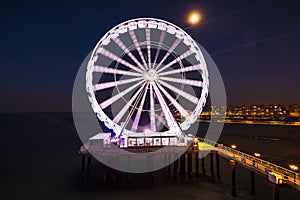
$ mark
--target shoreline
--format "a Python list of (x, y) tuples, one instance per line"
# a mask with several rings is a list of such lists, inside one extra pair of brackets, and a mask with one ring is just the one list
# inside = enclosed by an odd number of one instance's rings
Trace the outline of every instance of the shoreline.
[[(294, 127), (295, 126), (299, 127), (300, 126), (300, 122), (294, 122), (276, 121), (261, 121), (243, 120), (216, 120), (217, 122), (222, 123), (222, 122), (226, 124), (234, 124), (251, 125), (260, 125), (277, 126), (290, 126)], [(209, 123), (212, 121), (210, 120), (198, 120), (198, 122), (204, 122)]]

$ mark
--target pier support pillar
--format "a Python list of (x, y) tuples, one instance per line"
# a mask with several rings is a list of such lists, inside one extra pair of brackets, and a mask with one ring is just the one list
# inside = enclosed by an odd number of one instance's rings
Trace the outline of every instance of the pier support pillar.
[(119, 171), (114, 168), (118, 168), (119, 162), (119, 157), (113, 157), (112, 160), (112, 166), (114, 166), (111, 170), (111, 172), (112, 182), (116, 182), (117, 180), (118, 172)]
[(172, 168), (172, 163), (169, 163), (171, 160), (171, 154), (168, 154), (168, 173), (169, 177), (171, 177), (171, 173), (172, 174), (171, 172)]
[(202, 174), (205, 175), (206, 174), (205, 169), (205, 161), (203, 153), (202, 156), (201, 162), (202, 168)]
[(195, 174), (197, 178), (199, 175), (199, 153), (196, 153), (195, 156), (195, 163), (196, 161), (195, 165), (196, 169), (196, 174)]
[(186, 155), (188, 155), (188, 177), (191, 178), (193, 174), (193, 170), (192, 155), (194, 154), (190, 153)]
[(186, 164), (185, 159), (185, 153), (181, 155), (180, 158), (180, 176), (184, 177), (186, 172), (185, 168), (186, 168), (185, 162)]
[(250, 171), (250, 193), (251, 195), (255, 195), (255, 173), (252, 171)]
[(81, 168), (81, 183), (84, 183), (85, 181), (86, 176), (85, 171), (85, 166), (86, 168), (85, 164), (86, 166), (85, 161), (85, 156), (80, 156), (82, 157)]
[(273, 200), (280, 200), (280, 192), (279, 187), (276, 183), (273, 188)]
[[(178, 176), (178, 172), (179, 162), (180, 162), (178, 158), (177, 160), (174, 161), (173, 173), (173, 177), (176, 178)], [(176, 157), (177, 157), (176, 153), (175, 156)]]
[(107, 182), (108, 180), (109, 175), (108, 177), (108, 175), (109, 171), (108, 166), (107, 166), (104, 164), (102, 164), (103, 179), (103, 182)]
[(219, 181), (221, 180), (220, 173), (220, 164), (219, 155), (217, 151), (216, 154), (216, 163), (217, 177)]
[[(154, 181), (154, 174), (152, 170), (153, 168), (153, 157), (151, 156), (147, 156), (147, 161), (149, 169), (148, 167), (148, 169), (152, 171), (148, 172), (148, 178), (150, 183), (152, 184)], [(164, 156), (165, 164), (166, 162), (166, 153)]]
[[(131, 181), (131, 173), (127, 172), (127, 183), (130, 183)], [(131, 156), (129, 154), (128, 159), (128, 164), (127, 162), (128, 167), (128, 170), (130, 170), (131, 166), (130, 164), (131, 160)]]
[(88, 156), (88, 160), (87, 169), (89, 173), (91, 169), (91, 158), (92, 157)]
[(210, 155), (210, 169), (211, 175), (214, 179), (215, 176), (214, 171), (214, 164), (213, 159), (214, 155), (213, 157), (214, 153), (215, 152), (211, 152)]
[(232, 179), (231, 177), (232, 181), (232, 196), (235, 197), (236, 197), (236, 161), (234, 160), (230, 160), (231, 167)]

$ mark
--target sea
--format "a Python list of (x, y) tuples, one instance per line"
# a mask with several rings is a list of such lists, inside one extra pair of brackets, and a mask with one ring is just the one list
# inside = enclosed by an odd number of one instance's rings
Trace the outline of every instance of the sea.
[[(209, 173), (209, 157), (205, 158), (207, 173), (197, 178), (188, 179), (184, 178), (172, 178), (167, 175), (166, 168), (153, 173), (153, 181), (149, 181), (149, 174), (132, 174), (130, 183), (122, 178), (115, 182), (109, 181), (104, 181), (100, 163), (93, 159), (89, 177), (83, 185), (81, 181), (81, 158), (76, 154), (82, 143), (77, 134), (73, 121), (71, 113), (2, 113), (0, 117), (1, 146), (0, 171), (0, 191), (1, 199), (7, 200), (24, 199), (38, 199), (43, 200), (54, 199), (86, 200), (115, 199), (175, 199), (206, 199), (210, 200), (229, 199), (272, 199), (273, 187), (264, 176), (256, 175), (256, 196), (249, 195), (249, 170), (237, 167), (237, 197), (231, 197), (230, 178), (230, 163), (225, 159), (221, 159), (221, 180), (214, 180)], [(225, 124), (218, 142), (229, 146), (234, 143), (239, 150), (252, 155), (257, 152), (261, 154), (261, 158), (287, 168), (291, 163), (300, 167), (300, 127), (294, 126), (257, 125)], [(280, 188), (280, 199), (300, 200), (300, 193), (290, 188)], [(118, 177), (127, 177), (127, 174), (119, 172)], [(203, 131), (209, 124), (203, 124)]]

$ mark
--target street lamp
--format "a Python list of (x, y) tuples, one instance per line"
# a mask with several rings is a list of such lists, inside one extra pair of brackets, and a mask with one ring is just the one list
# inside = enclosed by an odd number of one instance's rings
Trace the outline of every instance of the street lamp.
[(293, 170), (295, 171), (298, 170), (298, 167), (294, 165), (292, 165), (288, 166)]
[[(252, 165), (255, 167), (257, 167), (257, 163), (255, 159), (252, 160)], [(254, 153), (255, 158), (256, 157), (260, 157), (261, 156), (260, 153)]]
[(294, 182), (296, 185), (296, 170), (298, 170), (298, 167), (295, 165), (289, 165), (289, 166), (294, 172)]
[(262, 155), (259, 153), (255, 153), (253, 154), (257, 157), (260, 157)]
[[(238, 147), (234, 144), (232, 144), (231, 147), (232, 149), (236, 149)], [(233, 155), (234, 160), (236, 158), (235, 155), (234, 150), (232, 153)]]

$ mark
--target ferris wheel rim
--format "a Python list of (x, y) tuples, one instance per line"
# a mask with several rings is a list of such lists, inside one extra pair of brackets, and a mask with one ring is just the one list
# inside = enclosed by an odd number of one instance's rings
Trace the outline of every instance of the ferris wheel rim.
[[(183, 30), (179, 27), (169, 22), (163, 20), (152, 18), (139, 18), (135, 19), (132, 19), (117, 25), (105, 34), (100, 40), (97, 44), (92, 53), (90, 59), (88, 66), (86, 78), (87, 86), (86, 85), (89, 98), (91, 102), (93, 110), (97, 113), (97, 115), (101, 121), (103, 121), (108, 128), (112, 129), (116, 132), (120, 130), (119, 125), (109, 118), (100, 106), (97, 107), (95, 103), (95, 95), (93, 90), (92, 92), (92, 82), (91, 77), (87, 74), (93, 72), (91, 63), (95, 61), (95, 57), (99, 57), (96, 55), (102, 41), (109, 35), (112, 30), (116, 31), (115, 30), (122, 25), (145, 20), (149, 22), (152, 20), (162, 22), (172, 26), (176, 28), (180, 31), (184, 33), (195, 45), (197, 45), (193, 39)], [(204, 66), (203, 72), (206, 76), (207, 80), (203, 77), (203, 82), (201, 95), (198, 99), (199, 103), (195, 105), (197, 105), (195, 109), (204, 105), (199, 105), (200, 103), (205, 104), (208, 90), (208, 76), (207, 72), (206, 63), (201, 52), (199, 46), (197, 52), (201, 54), (200, 59), (202, 58), (201, 62)], [(162, 80), (158, 80), (158, 84), (150, 84), (150, 88), (154, 88), (159, 94), (159, 88), (161, 89), (163, 85), (170, 85)], [(193, 116), (190, 120), (186, 119), (182, 124), (185, 123), (186, 127), (195, 121)], [(168, 67), (164, 66), (157, 71), (159, 72), (170, 73), (172, 72), (164, 71)], [(137, 86), (143, 84), (143, 80), (134, 85)], [(134, 70), (138, 73), (140, 70)], [(125, 132), (130, 133), (130, 131), (128, 130)], [(199, 112), (201, 113), (202, 109), (201, 108)], [(146, 64), (144, 67), (147, 68)], [(187, 70), (186, 68), (182, 71)], [(158, 66), (157, 68), (159, 68), (159, 64)], [(150, 67), (150, 62), (149, 65)]]

